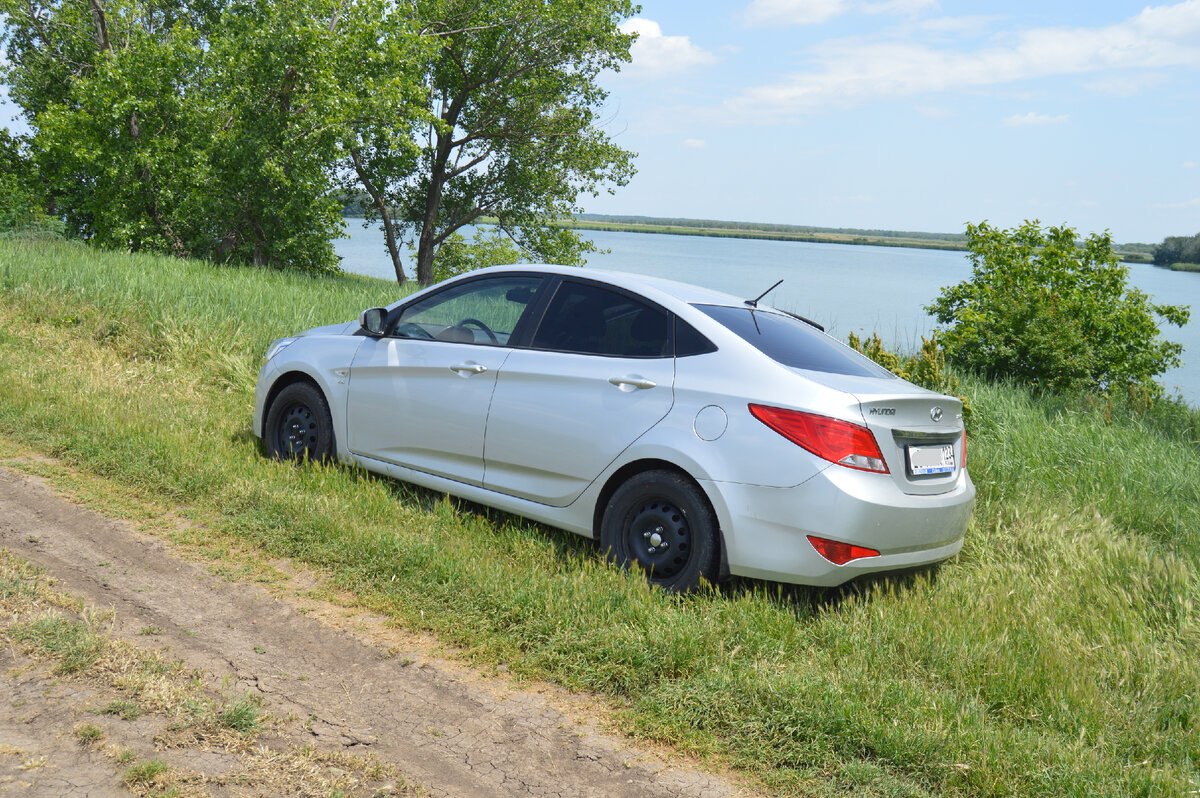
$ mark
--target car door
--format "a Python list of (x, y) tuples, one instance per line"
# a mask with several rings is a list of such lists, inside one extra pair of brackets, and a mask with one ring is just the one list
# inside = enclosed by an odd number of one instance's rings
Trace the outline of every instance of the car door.
[(386, 337), (366, 339), (355, 356), (349, 381), (347, 411), (348, 446), (351, 452), (474, 485), (482, 485), (484, 438), (487, 415), (498, 371), (512, 351), (510, 344), (545, 278), (534, 275), (504, 275), (460, 282), (394, 312)]
[(667, 414), (673, 403), (674, 362), (672, 337), (674, 316), (637, 297), (589, 282), (564, 279), (557, 289), (528, 348), (514, 349), (498, 374), (485, 436), (485, 488), (555, 506), (569, 505), (623, 451)]

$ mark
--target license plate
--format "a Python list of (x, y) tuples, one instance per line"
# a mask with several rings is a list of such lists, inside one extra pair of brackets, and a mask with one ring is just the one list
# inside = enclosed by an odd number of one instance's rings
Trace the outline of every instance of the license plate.
[(952, 444), (936, 446), (907, 446), (910, 473), (914, 475), (924, 475), (951, 473), (955, 470), (954, 453), (954, 448)]

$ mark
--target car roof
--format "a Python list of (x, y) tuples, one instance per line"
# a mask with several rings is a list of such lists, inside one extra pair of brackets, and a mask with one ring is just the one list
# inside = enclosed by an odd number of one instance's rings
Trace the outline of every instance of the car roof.
[(732, 295), (691, 284), (668, 279), (624, 272), (569, 266), (538, 264), (515, 264), (503, 266), (495, 266), (469, 273), (475, 275), (490, 273), (521, 272), (544, 273), (595, 280), (630, 290), (667, 305), (676, 303), (691, 304), (711, 304), (739, 306), (744, 304), (743, 299)]

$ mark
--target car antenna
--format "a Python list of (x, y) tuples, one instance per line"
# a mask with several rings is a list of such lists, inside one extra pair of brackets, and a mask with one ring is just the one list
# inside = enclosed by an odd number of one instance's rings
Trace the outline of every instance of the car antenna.
[(782, 278), (753, 300), (745, 300), (745, 304), (746, 304), (753, 308), (757, 308), (758, 302), (769, 293), (774, 290), (777, 286), (783, 282)]

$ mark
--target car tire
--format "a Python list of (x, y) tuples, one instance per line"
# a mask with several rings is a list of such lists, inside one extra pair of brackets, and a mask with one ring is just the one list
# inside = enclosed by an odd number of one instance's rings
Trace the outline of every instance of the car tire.
[(617, 489), (606, 504), (601, 522), (600, 541), (611, 560), (625, 567), (635, 566), (644, 571), (651, 583), (676, 592), (688, 592), (698, 587), (703, 580), (713, 581), (717, 566), (717, 540), (718, 524), (706, 497), (692, 481), (675, 472), (656, 470), (634, 475)]
[(328, 404), (322, 392), (313, 384), (306, 382), (296, 382), (282, 389), (271, 404), (266, 421), (264, 439), (269, 456), (281, 460), (311, 460), (321, 462), (331, 459), (335, 451), (332, 419)]

